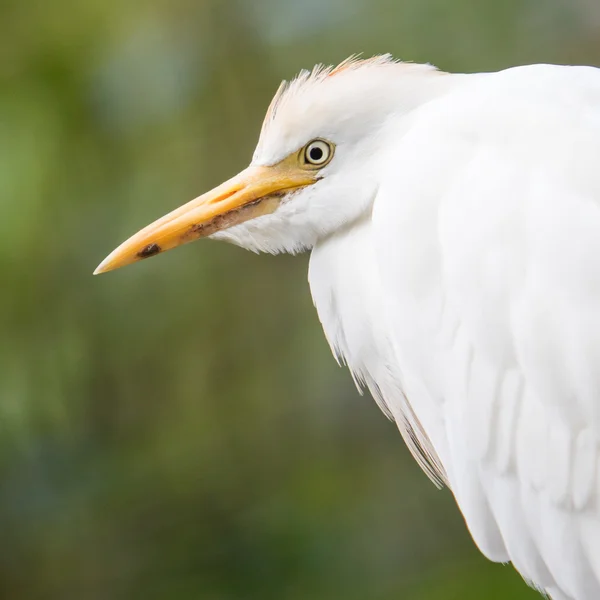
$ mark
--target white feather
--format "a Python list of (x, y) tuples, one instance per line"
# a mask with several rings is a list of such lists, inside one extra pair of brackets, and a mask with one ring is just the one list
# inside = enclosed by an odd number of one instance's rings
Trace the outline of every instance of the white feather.
[(368, 387), (384, 411), (396, 421), (414, 455), (432, 477), (449, 483), (476, 543), (494, 561), (511, 561), (528, 581), (556, 599), (595, 600), (600, 597), (600, 216), (600, 71), (593, 68), (538, 65), (479, 75), (447, 75), (427, 67), (409, 66), (383, 58), (369, 62), (353, 60), (338, 69), (319, 68), (280, 88), (267, 117), (253, 163), (272, 165), (317, 136), (337, 144), (335, 157), (322, 172), (322, 181), (287, 198), (276, 212), (218, 234), (224, 238), (254, 250), (291, 251), (312, 248), (309, 278), (315, 305), (334, 354), (349, 366), (357, 382)]
[[(377, 256), (399, 366), (414, 375), (428, 393), (425, 399), (405, 389), (417, 416), (434, 401), (445, 416), (444, 427), (436, 431), (425, 428), (435, 446), (449, 443), (450, 484), (477, 543), (490, 558), (502, 559), (502, 548), (488, 548), (499, 532), (507, 555), (524, 577), (557, 596), (586, 600), (600, 597), (600, 538), (588, 532), (599, 530), (597, 465), (600, 395), (600, 318), (600, 173), (595, 166), (600, 158), (600, 74), (596, 69), (534, 66), (479, 77), (418, 110), (390, 157), (389, 175), (384, 177), (374, 208), (373, 226), (378, 244)], [(451, 326), (459, 325), (458, 341), (450, 345), (439, 339), (444, 326), (436, 324), (437, 306), (443, 304)], [(483, 372), (501, 377), (499, 387), (473, 385)], [(397, 163), (411, 165), (398, 177)], [(479, 442), (472, 446), (462, 441), (473, 438)]]

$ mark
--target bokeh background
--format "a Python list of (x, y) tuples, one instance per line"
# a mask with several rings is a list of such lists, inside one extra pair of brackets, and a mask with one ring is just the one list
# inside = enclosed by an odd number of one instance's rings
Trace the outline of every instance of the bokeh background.
[(100, 278), (90, 276), (97, 263), (130, 233), (247, 165), (266, 107), (280, 80), (316, 62), (336, 63), (354, 52), (383, 53), (456, 71), (492, 70), (526, 62), (600, 63), (600, 3), (593, 0), (161, 0), (149, 2), (102, 0), (1, 0), (0, 15), (0, 598), (14, 599), (392, 600), (511, 599), (535, 598), (511, 567), (489, 564), (475, 550), (449, 492), (436, 490), (413, 462), (396, 431), (368, 397), (359, 397), (347, 372), (336, 366), (321, 332), (306, 282), (307, 258), (258, 256), (207, 240)]

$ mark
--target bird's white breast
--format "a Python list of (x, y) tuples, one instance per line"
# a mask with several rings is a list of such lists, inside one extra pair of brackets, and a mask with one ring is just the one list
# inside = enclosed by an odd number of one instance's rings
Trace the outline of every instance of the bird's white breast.
[(393, 409), (386, 404), (376, 386), (392, 387), (390, 391), (400, 390), (400, 375), (392, 359), (390, 342), (387, 336), (378, 276), (371, 241), (370, 219), (364, 218), (359, 223), (320, 242), (312, 251), (309, 270), (309, 281), (314, 302), (327, 339), (337, 359), (348, 365), (359, 385), (367, 384), (388, 416), (393, 416)]
[(406, 378), (397, 359), (389, 331), (373, 240), (371, 214), (366, 214), (364, 218), (320, 242), (313, 249), (310, 260), (309, 281), (314, 302), (327, 339), (337, 360), (348, 366), (359, 389), (364, 386), (368, 388), (384, 413), (396, 423), (414, 457), (430, 477), (438, 484), (446, 478), (433, 442), (429, 438), (424, 428), (433, 429), (424, 404), (420, 403), (419, 414), (415, 413), (405, 394)]

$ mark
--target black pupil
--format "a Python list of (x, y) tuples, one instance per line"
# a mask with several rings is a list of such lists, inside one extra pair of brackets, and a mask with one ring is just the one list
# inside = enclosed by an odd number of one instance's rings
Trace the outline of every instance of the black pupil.
[(320, 161), (323, 157), (324, 153), (322, 148), (315, 146), (316, 147), (312, 147), (309, 151), (309, 156), (312, 160), (316, 162)]

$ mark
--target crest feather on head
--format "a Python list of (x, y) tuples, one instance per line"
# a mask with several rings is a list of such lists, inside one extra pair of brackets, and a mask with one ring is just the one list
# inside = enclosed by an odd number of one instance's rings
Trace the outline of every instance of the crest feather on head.
[(337, 65), (329, 65), (317, 64), (310, 70), (301, 70), (295, 78), (290, 81), (283, 80), (269, 105), (262, 128), (264, 132), (268, 124), (274, 120), (278, 108), (286, 97), (300, 92), (309, 86), (323, 82), (332, 77), (373, 67), (379, 68), (400, 67), (407, 69), (420, 69), (427, 68), (436, 71), (434, 66), (418, 64), (396, 60), (390, 53), (362, 59), (358, 54), (352, 55)]

